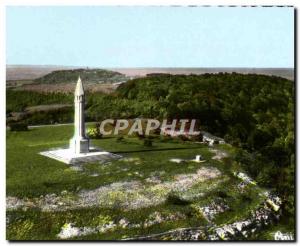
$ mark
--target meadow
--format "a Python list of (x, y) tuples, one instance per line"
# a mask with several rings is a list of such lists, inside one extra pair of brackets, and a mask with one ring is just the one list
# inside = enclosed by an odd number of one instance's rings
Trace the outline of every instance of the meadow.
[[(76, 240), (82, 239), (111, 240), (121, 240), (137, 238), (180, 228), (201, 228), (207, 232), (213, 227), (219, 226), (247, 218), (253, 210), (260, 206), (264, 198), (261, 194), (264, 190), (253, 184), (243, 188), (239, 188), (241, 180), (233, 175), (233, 171), (238, 171), (231, 157), (235, 154), (235, 149), (229, 145), (217, 145), (211, 148), (204, 144), (159, 136), (153, 136), (153, 146), (144, 146), (143, 141), (136, 137), (118, 137), (108, 136), (101, 139), (92, 140), (92, 144), (117, 154), (122, 155), (123, 159), (105, 163), (90, 163), (78, 166), (71, 166), (40, 155), (39, 152), (49, 149), (66, 146), (73, 133), (73, 126), (48, 126), (31, 129), (23, 132), (7, 132), (7, 240), (57, 240), (61, 239)], [(207, 215), (203, 208), (216, 204), (213, 216)], [(217, 153), (213, 151), (226, 152), (229, 156), (221, 160), (213, 158)], [(204, 158), (205, 162), (194, 162), (195, 155), (200, 155)], [(180, 163), (169, 161), (173, 158), (178, 158), (187, 160)], [(202, 240), (208, 240), (204, 235)]]

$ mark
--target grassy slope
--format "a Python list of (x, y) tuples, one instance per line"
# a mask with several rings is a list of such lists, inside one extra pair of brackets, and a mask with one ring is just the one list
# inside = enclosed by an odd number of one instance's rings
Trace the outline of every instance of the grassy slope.
[[(73, 126), (62, 126), (60, 127), (50, 127), (36, 128), (26, 132), (7, 132), (7, 194), (20, 197), (29, 196), (37, 196), (49, 193), (61, 192), (63, 190), (75, 191), (78, 188), (86, 188), (90, 189), (113, 182), (134, 179), (127, 174), (136, 171), (143, 173), (145, 177), (155, 171), (166, 171), (166, 178), (177, 173), (192, 172), (199, 168), (200, 164), (191, 164), (187, 169), (186, 165), (167, 162), (169, 158), (192, 158), (197, 154), (201, 154), (208, 158), (213, 155), (207, 149), (197, 144), (169, 142), (164, 143), (156, 142), (153, 147), (144, 147), (142, 141), (135, 138), (127, 138), (123, 141), (117, 143), (116, 138), (107, 138), (99, 140), (93, 140), (92, 144), (100, 146), (106, 150), (118, 153), (124, 156), (137, 157), (143, 161), (143, 165), (137, 166), (133, 166), (129, 163), (117, 161), (113, 162), (109, 167), (104, 165), (90, 164), (85, 165), (87, 172), (99, 170), (100, 176), (94, 178), (84, 174), (72, 171), (69, 166), (54, 160), (45, 157), (38, 154), (41, 151), (56, 147), (67, 146), (72, 134)], [(117, 173), (123, 168), (128, 168), (129, 171)], [(115, 175), (105, 175), (106, 170)]]
[[(232, 218), (238, 218), (247, 214), (250, 208), (255, 207), (258, 201), (243, 200), (234, 189), (237, 180), (230, 175), (230, 165), (209, 159), (213, 156), (205, 146), (186, 142), (163, 142), (158, 139), (154, 141), (154, 147), (144, 147), (141, 140), (134, 138), (127, 138), (123, 141), (117, 143), (116, 138), (107, 138), (93, 141), (94, 144), (100, 146), (109, 151), (116, 152), (128, 157), (141, 158), (141, 164), (135, 165), (129, 162), (116, 161), (108, 165), (86, 164), (84, 172), (78, 172), (71, 170), (69, 166), (39, 155), (38, 152), (52, 148), (67, 145), (69, 139), (72, 135), (72, 126), (46, 127), (33, 129), (27, 132), (7, 132), (7, 195), (21, 197), (36, 197), (50, 193), (59, 193), (64, 190), (75, 192), (81, 189), (93, 189), (102, 185), (120, 181), (141, 180), (149, 177), (151, 173), (165, 171), (161, 177), (163, 181), (170, 180), (175, 174), (192, 173), (203, 165), (214, 166), (221, 170), (225, 181), (213, 191), (207, 193), (203, 198), (191, 202), (202, 205), (207, 204), (215, 198), (220, 190), (226, 193), (226, 201), (233, 210), (216, 218), (216, 223), (221, 224)], [(122, 229), (102, 234), (95, 234), (83, 237), (81, 239), (116, 239), (161, 232), (179, 227), (204, 226), (208, 223), (205, 219), (197, 215), (190, 204), (180, 205), (165, 203), (157, 206), (130, 211), (123, 211), (117, 208), (113, 209), (95, 208), (73, 210), (65, 212), (43, 212), (31, 209), (25, 211), (21, 210), (8, 212), (10, 222), (7, 232), (7, 239), (55, 239), (64, 223), (73, 222), (78, 226), (92, 226), (97, 224), (97, 218), (104, 215), (108, 216), (115, 221), (125, 217), (132, 222), (143, 222), (151, 212), (158, 211), (165, 213), (179, 211), (185, 214), (188, 218), (170, 222), (166, 222), (146, 228)], [(169, 162), (169, 158), (192, 158), (197, 154), (201, 154), (210, 162), (200, 163), (177, 164)], [(198, 192), (203, 191), (213, 183), (205, 182), (199, 186), (191, 188)], [(96, 178), (88, 175), (95, 172), (100, 173)], [(143, 178), (135, 175), (136, 171), (143, 175)], [(240, 207), (244, 211), (241, 215)], [(122, 171), (125, 167), (128, 171)]]

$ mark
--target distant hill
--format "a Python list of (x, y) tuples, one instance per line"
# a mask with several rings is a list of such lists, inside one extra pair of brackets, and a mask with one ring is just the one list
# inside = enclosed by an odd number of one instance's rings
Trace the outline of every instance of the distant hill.
[(265, 75), (282, 77), (290, 80), (294, 80), (294, 68), (229, 68), (231, 67), (225, 68), (209, 68), (201, 67), (197, 68), (197, 67), (192, 68), (186, 67), (187, 68), (182, 67), (174, 68), (157, 68), (153, 67), (151, 68), (110, 68), (110, 70), (119, 72), (127, 76), (136, 77), (143, 77), (148, 75), (153, 76), (150, 74), (162, 74), (162, 73), (175, 75), (180, 74), (188, 75), (193, 74), (199, 75), (207, 73), (216, 74), (221, 72), (226, 73), (230, 73), (234, 72), (242, 74), (260, 74)]
[[(126, 75), (124, 75), (120, 72), (116, 71), (112, 71), (109, 69), (103, 69), (84, 67), (73, 66), (37, 65), (6, 65), (6, 81), (10, 84), (15, 82), (13, 81), (18, 81), (24, 84), (24, 81), (28, 81), (28, 83), (36, 82), (37, 83), (46, 83), (44, 84), (53, 83), (68, 83), (70, 82), (68, 78), (72, 78), (77, 76), (76, 81), (79, 73), (82, 78), (88, 78), (90, 82), (94, 83), (97, 81), (107, 81), (109, 84), (112, 80), (116, 80), (113, 82), (124, 82), (124, 80), (127, 80)], [(65, 76), (67, 80), (62, 81), (56, 77), (61, 75)], [(74, 80), (71, 81), (74, 82)]]
[(118, 72), (106, 70), (104, 69), (71, 69), (69, 70), (64, 70), (54, 71), (41, 77), (34, 80), (33, 82), (39, 84), (49, 84), (70, 83), (74, 83), (78, 78), (80, 76), (82, 80), (86, 83), (112, 83), (125, 82), (126, 80), (126, 76)]
[(18, 65), (6, 65), (6, 88), (11, 89), (33, 91), (49, 93), (52, 92), (73, 92), (75, 84), (79, 75), (84, 81), (85, 89), (90, 92), (97, 92), (110, 93), (114, 91), (119, 84), (126, 82), (130, 78), (125, 75), (115, 71), (111, 71), (108, 69), (102, 69), (83, 67), (52, 66)]
[[(157, 68), (153, 67), (151, 68), (103, 68), (106, 70), (113, 71), (124, 74), (124, 75), (132, 78), (137, 77), (142, 77), (152, 73), (158, 73), (181, 74), (194, 74), (215, 73), (224, 72), (231, 73), (233, 72), (245, 74), (257, 74), (272, 75), (294, 80), (294, 68), (207, 68), (201, 67), (187, 68)], [(85, 69), (87, 67), (63, 66), (55, 66), (27, 65), (6, 65), (6, 81), (21, 80), (33, 80), (41, 77), (54, 71), (63, 70)]]
[(82, 68), (84, 67), (66, 66), (56, 66), (44, 65), (46, 66), (40, 65), (7, 65), (6, 68), (6, 81), (23, 80), (33, 80), (43, 76), (53, 71), (60, 70), (75, 69)]

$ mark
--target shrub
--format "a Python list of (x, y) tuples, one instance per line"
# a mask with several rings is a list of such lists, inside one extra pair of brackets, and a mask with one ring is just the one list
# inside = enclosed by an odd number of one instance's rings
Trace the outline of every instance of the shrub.
[(157, 128), (151, 132), (156, 135), (160, 135), (161, 131), (161, 129), (160, 128)]
[(143, 144), (145, 145), (143, 146), (150, 147), (152, 146), (152, 140), (148, 138), (145, 138)]
[(168, 142), (173, 141), (173, 138), (171, 136), (167, 135), (161, 135), (160, 137), (160, 141), (163, 142)]
[(178, 138), (182, 141), (188, 141), (189, 139), (187, 136), (183, 135), (179, 135)]
[(145, 135), (144, 134), (140, 134), (136, 132), (135, 134), (134, 132), (134, 136), (140, 139), (144, 139), (145, 137)]
[(88, 137), (92, 139), (98, 139), (102, 138), (103, 135), (100, 132), (100, 130), (97, 124), (95, 127), (91, 128), (88, 129), (87, 132)]
[(88, 129), (87, 134), (89, 138), (94, 139), (98, 139), (102, 138), (102, 134), (97, 131), (98, 130), (91, 128), (93, 129)]
[(242, 202), (244, 202), (248, 203), (252, 202), (252, 197), (250, 195), (246, 194), (241, 194), (241, 198)]
[(191, 140), (201, 142), (203, 142), (203, 134), (199, 133), (201, 134), (196, 135), (191, 137)]
[(124, 140), (124, 137), (122, 136), (118, 136), (116, 140), (118, 142), (120, 142)]
[(28, 125), (25, 123), (12, 123), (8, 126), (10, 127), (10, 131), (28, 131)]
[(226, 198), (228, 197), (228, 195), (226, 191), (227, 190), (218, 190), (220, 191), (216, 191), (216, 195), (217, 197)]

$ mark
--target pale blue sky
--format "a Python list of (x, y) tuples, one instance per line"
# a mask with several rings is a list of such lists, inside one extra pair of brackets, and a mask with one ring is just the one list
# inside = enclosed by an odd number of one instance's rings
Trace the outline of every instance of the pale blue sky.
[(103, 67), (294, 67), (294, 9), (290, 7), (281, 8), (277, 7), (235, 8), (225, 7), (110, 7), (95, 6), (85, 7), (81, 6), (49, 7), (6, 7), (6, 64), (57, 65), (92, 66)]

